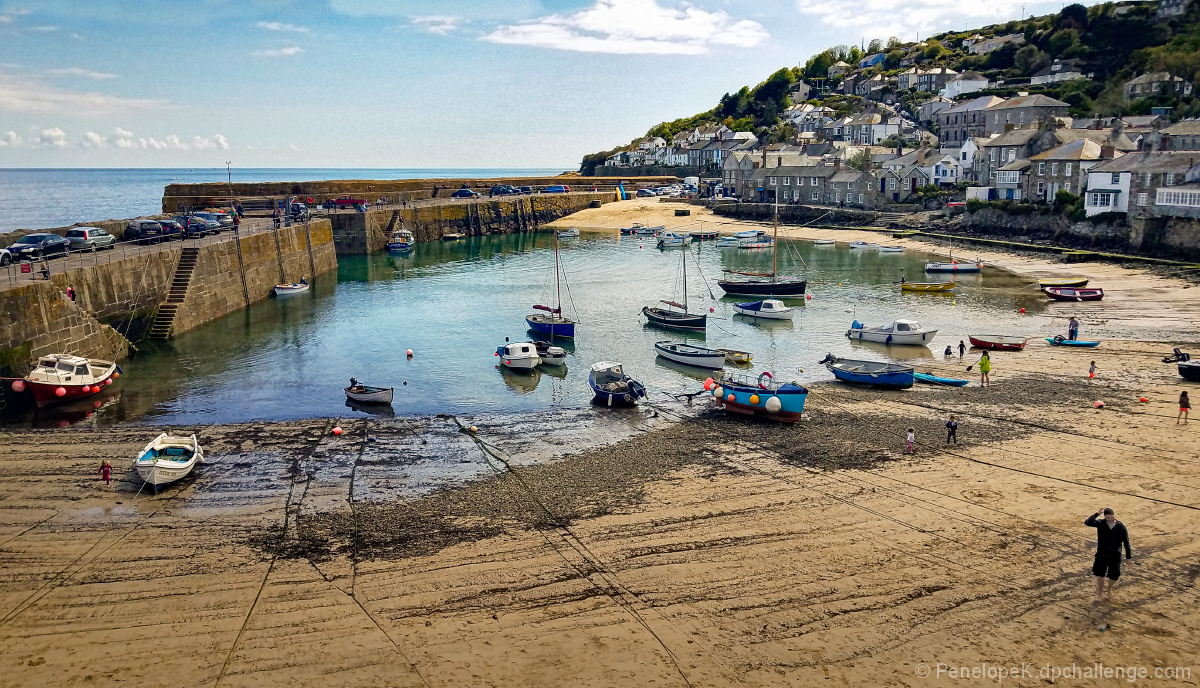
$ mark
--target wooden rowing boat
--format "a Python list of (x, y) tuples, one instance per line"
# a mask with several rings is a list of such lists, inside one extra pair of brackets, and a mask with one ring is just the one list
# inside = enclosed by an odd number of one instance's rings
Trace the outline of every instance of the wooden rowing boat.
[(1040, 288), (1044, 289), (1048, 287), (1086, 287), (1089, 281), (1088, 278), (1049, 278), (1047, 279), (1039, 279), (1038, 282)]
[(925, 292), (942, 292), (951, 291), (957, 286), (957, 282), (916, 283), (918, 282), (902, 282), (901, 287), (902, 291)]
[(1007, 351), (1021, 351), (1026, 346), (1027, 338), (1017, 336), (995, 335), (969, 335), (969, 340), (972, 346), (985, 349)]
[(1104, 298), (1104, 294), (1103, 289), (1097, 288), (1048, 287), (1043, 290), (1046, 295), (1055, 300), (1062, 301), (1078, 302), (1089, 301), (1098, 301)]

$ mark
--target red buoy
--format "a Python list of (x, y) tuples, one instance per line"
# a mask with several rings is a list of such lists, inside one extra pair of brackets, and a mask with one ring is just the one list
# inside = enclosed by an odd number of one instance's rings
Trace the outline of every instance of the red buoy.
[(62, 397), (66, 395), (66, 389), (62, 387), (59, 387), (55, 389), (55, 393), (57, 397)]
[(13, 391), (19, 393), (25, 391), (26, 386), (24, 380), (15, 380), (11, 386)]
[(336, 435), (340, 435), (344, 432), (340, 426), (336, 426), (332, 429), (332, 433), (336, 436)]

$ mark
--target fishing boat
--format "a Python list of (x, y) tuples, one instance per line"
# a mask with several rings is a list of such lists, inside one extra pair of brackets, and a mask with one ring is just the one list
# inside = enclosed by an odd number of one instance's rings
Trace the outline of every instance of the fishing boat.
[(406, 229), (398, 229), (392, 232), (391, 239), (386, 245), (388, 252), (405, 252), (411, 250), (415, 243), (414, 235)]
[(901, 291), (924, 292), (942, 292), (951, 291), (957, 286), (957, 282), (946, 282), (926, 283), (901, 281)]
[(299, 294), (309, 291), (310, 286), (303, 277), (300, 282), (285, 284), (278, 284), (273, 287), (273, 292), (276, 297), (281, 297)]
[(628, 236), (637, 235), (639, 229), (644, 229), (645, 225), (642, 223), (635, 223), (630, 227), (623, 227), (619, 229), (620, 234)]
[(1022, 351), (1026, 344), (1028, 338), (1017, 336), (995, 335), (968, 335), (971, 346), (986, 349), (1004, 351)]
[(706, 387), (713, 395), (716, 405), (729, 413), (752, 415), (788, 423), (794, 423), (800, 420), (808, 392), (806, 388), (794, 382), (778, 383), (770, 372), (763, 372), (755, 378), (736, 375), (725, 376), (720, 380), (706, 380)]
[(1084, 276), (1080, 278), (1057, 278), (1039, 279), (1038, 282), (1040, 288), (1044, 289), (1048, 287), (1086, 287), (1090, 280)]
[(87, 358), (66, 354), (51, 354), (39, 357), (37, 366), (23, 379), (13, 381), (11, 386), (14, 392), (20, 393), (28, 389), (32, 394), (38, 408), (51, 404), (81, 399), (98, 393), (121, 375), (122, 369), (114, 362)]
[(772, 264), (771, 271), (766, 273), (742, 271), (726, 269), (724, 278), (718, 281), (718, 285), (727, 294), (734, 295), (767, 297), (804, 295), (808, 283), (806, 279), (785, 277), (781, 278), (778, 274), (778, 202), (774, 208), (773, 234), (770, 238), (772, 251)]
[(905, 246), (880, 246), (878, 250), (882, 253), (901, 253), (905, 250)]
[(175, 437), (162, 433), (148, 443), (134, 461), (134, 466), (140, 478), (156, 492), (159, 487), (180, 480), (189, 474), (197, 463), (204, 463), (202, 450), (195, 435), (188, 437)]
[(558, 238), (574, 238), (580, 236), (580, 232), (578, 228), (569, 228), (569, 229), (558, 232)]
[(832, 239), (817, 239), (813, 240), (813, 245), (835, 245), (837, 240)]
[(1051, 338), (1046, 338), (1046, 341), (1053, 346), (1064, 346), (1086, 348), (1093, 348), (1098, 347), (1100, 341), (1092, 341), (1068, 339), (1059, 335)]
[(741, 240), (731, 236), (727, 236), (719, 239), (713, 245), (718, 248), (736, 248), (741, 244)]
[(1192, 361), (1182, 361), (1177, 363), (1177, 369), (1179, 374), (1185, 379), (1193, 381), (1200, 381), (1200, 361)]
[(792, 319), (795, 309), (786, 305), (781, 301), (773, 299), (767, 299), (760, 301), (739, 303), (735, 303), (733, 307), (735, 313), (756, 318), (787, 320)]
[(769, 236), (761, 234), (754, 238), (746, 239), (742, 239), (738, 245), (738, 249), (761, 249), (774, 247), (775, 241)]
[(496, 354), (500, 359), (502, 367), (516, 371), (532, 371), (541, 361), (534, 342), (522, 342), (520, 343), (508, 343), (497, 348)]
[(533, 309), (541, 312), (529, 314), (525, 318), (528, 328), (538, 334), (549, 335), (552, 340), (556, 337), (574, 338), (576, 322), (564, 316), (562, 311), (561, 296), (561, 286), (562, 268), (560, 262), (558, 236), (557, 232), (555, 236), (554, 255), (556, 298), (556, 306), (552, 308), (544, 305), (534, 305)]
[(975, 262), (961, 263), (953, 258), (951, 253), (950, 262), (933, 262), (925, 264), (925, 272), (958, 273), (976, 273), (982, 271), (982, 263), (978, 258)]
[(1081, 302), (1086, 301), (1098, 301), (1104, 298), (1104, 294), (1103, 289), (1099, 288), (1050, 287), (1043, 288), (1044, 293), (1052, 299), (1059, 301)]
[(714, 240), (720, 238), (719, 230), (697, 230), (689, 233), (689, 236), (694, 240)]
[(968, 385), (968, 380), (962, 379), (942, 377), (932, 375), (924, 373), (914, 372), (913, 376), (915, 381), (920, 383), (947, 386), (962, 387)]
[(687, 266), (686, 259), (688, 252), (686, 248), (681, 252), (683, 277), (683, 303), (665, 300), (658, 302), (668, 308), (644, 306), (641, 313), (646, 317), (648, 324), (670, 329), (701, 331), (706, 330), (707, 322), (707, 313), (694, 314), (688, 313), (687, 288)]
[(737, 364), (748, 364), (752, 362), (753, 356), (750, 352), (722, 348), (718, 348), (713, 351), (721, 352), (725, 357), (726, 362)]
[(557, 366), (565, 365), (566, 361), (566, 351), (561, 347), (551, 345), (549, 342), (541, 341), (535, 341), (534, 344), (542, 365)]
[(744, 231), (736, 232), (731, 235), (737, 239), (750, 239), (758, 237), (761, 234), (763, 234), (762, 230), (746, 230)]
[(881, 327), (870, 328), (855, 320), (846, 334), (850, 339), (896, 345), (924, 345), (932, 341), (938, 330), (923, 330), (918, 322), (907, 320), (898, 320)]
[(635, 223), (634, 226), (634, 234), (641, 236), (656, 236), (665, 230), (665, 225), (661, 225), (652, 227), (649, 227), (643, 224)]
[(691, 236), (686, 236), (673, 233), (668, 233), (659, 237), (657, 241), (657, 248), (685, 247), (692, 242)]
[(880, 248), (880, 245), (876, 243), (870, 243), (862, 241), (852, 241), (849, 245), (851, 249), (876, 249)]
[(348, 399), (361, 403), (374, 404), (389, 404), (393, 401), (394, 388), (386, 388), (361, 384), (356, 378), (351, 378), (351, 385), (343, 389)]
[(607, 361), (592, 364), (589, 375), (589, 385), (594, 391), (595, 401), (607, 406), (635, 404), (637, 399), (646, 397), (646, 390), (643, 384), (630, 377), (624, 372), (620, 363)]
[(657, 354), (671, 361), (699, 368), (721, 369), (725, 361), (725, 354), (716, 350), (692, 346), (684, 343), (674, 342), (664, 340), (655, 343), (654, 348)]
[(893, 363), (860, 360), (840, 359), (829, 353), (822, 362), (838, 380), (845, 382), (891, 388), (910, 388), (914, 383), (914, 369), (910, 366)]
[(450, 241), (464, 239), (467, 235), (464, 233), (449, 233), (443, 234), (441, 238), (444, 241)]

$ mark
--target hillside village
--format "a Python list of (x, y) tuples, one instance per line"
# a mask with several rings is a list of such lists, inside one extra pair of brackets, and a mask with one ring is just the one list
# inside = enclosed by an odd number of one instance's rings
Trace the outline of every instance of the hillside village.
[(671, 174), (701, 178), (700, 195), (754, 202), (831, 206), (879, 211), (934, 209), (967, 203), (969, 211), (987, 207), (1012, 215), (1055, 214), (1065, 220), (1182, 227), (1194, 232), (1200, 213), (1200, 101), (1194, 87), (1200, 75), (1200, 0), (1162, 0), (1065, 7), (1060, 13), (934, 37), (918, 43), (872, 41), (866, 48), (840, 46), (824, 51), (796, 67), (781, 69), (757, 87), (726, 95), (714, 110), (653, 127), (646, 136), (618, 149), (584, 158), (581, 173), (598, 175)]

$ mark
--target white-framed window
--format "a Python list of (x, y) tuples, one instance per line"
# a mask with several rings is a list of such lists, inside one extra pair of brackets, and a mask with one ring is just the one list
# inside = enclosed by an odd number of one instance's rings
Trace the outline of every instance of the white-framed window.
[(895, 177), (889, 177), (889, 190), (894, 191), (898, 190), (898, 179)]
[(790, 185), (791, 178), (789, 177), (783, 177), (783, 184), (786, 185)]
[(864, 200), (865, 196), (864, 194), (860, 193), (858, 197), (859, 202), (860, 204), (865, 202)]
[(1138, 207), (1144, 207), (1148, 205), (1148, 193), (1142, 192), (1137, 194), (1137, 198), (1136, 203)]
[(1073, 163), (1067, 162), (1069, 163), (1065, 163), (1065, 167), (1064, 172), (1065, 176), (1071, 176), (1073, 168)]
[(819, 192), (814, 190), (811, 194), (811, 200), (816, 201), (820, 200), (819, 199)]
[(801, 199), (801, 193), (799, 190), (795, 190), (794, 192), (793, 190), (793, 200), (798, 201)]
[(777, 184), (777, 178), (773, 176), (769, 178), (769, 185), (774, 186)]
[(1108, 207), (1112, 205), (1112, 194), (1108, 193), (1094, 192), (1091, 195), (1091, 205), (1094, 207)]
[(1115, 173), (1111, 173), (1111, 185), (1119, 185), (1120, 181), (1120, 173), (1113, 172)]
[(1195, 208), (1200, 207), (1200, 191), (1188, 191), (1165, 189), (1158, 189), (1156, 199), (1156, 205), (1160, 205), (1183, 206)]
[(819, 184), (819, 178), (815, 177), (811, 177), (810, 180), (810, 185), (813, 186), (818, 186)]
[(795, 180), (795, 185), (798, 186), (802, 186), (803, 184), (803, 178), (798, 176)]
[(1051, 176), (1057, 176), (1058, 174), (1059, 165), (1056, 161), (1051, 164)]
[(1165, 177), (1164, 186), (1173, 186), (1175, 183), (1175, 179), (1176, 173), (1172, 172), (1165, 173)]
[(1149, 172), (1145, 172), (1147, 173), (1143, 173), (1143, 185), (1148, 186), (1152, 185), (1153, 174)]
[(1046, 171), (1046, 162), (1038, 162), (1038, 170), (1037, 172), (1038, 176), (1044, 176)]

